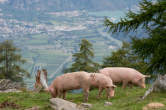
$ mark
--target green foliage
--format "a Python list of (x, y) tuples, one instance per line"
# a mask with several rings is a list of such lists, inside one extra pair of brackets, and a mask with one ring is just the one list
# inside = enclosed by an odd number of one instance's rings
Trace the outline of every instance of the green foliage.
[(153, 25), (153, 23), (157, 23), (157, 25), (160, 19), (163, 23), (164, 22), (166, 21), (162, 21), (161, 18), (163, 16), (165, 16), (166, 5), (166, 1), (164, 0), (158, 0), (154, 3), (151, 1), (145, 0), (141, 0), (143, 1), (139, 3), (140, 5), (139, 4), (140, 11), (136, 13), (131, 11), (130, 11), (127, 13), (125, 18), (121, 18), (120, 22), (116, 23), (111, 22), (110, 20), (106, 18), (104, 23), (106, 27), (109, 27), (109, 30), (113, 32), (121, 31), (125, 32), (128, 31), (135, 30), (140, 26), (149, 28), (148, 27), (148, 23), (152, 23), (150, 24)]
[(147, 73), (146, 72), (148, 65), (144, 62), (142, 58), (141, 58), (136, 54), (134, 54), (130, 44), (126, 42), (123, 42), (123, 46), (121, 48), (116, 51), (111, 53), (111, 55), (104, 58), (102, 67), (129, 67), (134, 68), (139, 71), (143, 73)]
[(24, 64), (25, 62), (24, 58), (23, 60), (20, 54), (19, 53), (20, 50), (13, 45), (12, 41), (7, 41), (9, 40), (5, 41), (1, 43), (0, 44), (0, 78), (12, 79), (10, 80), (15, 81), (22, 81), (23, 73), (26, 73), (28, 76), (28, 74), (25, 70), (21, 68), (20, 64)]
[[(133, 38), (132, 43), (133, 43), (132, 47), (133, 47), (136, 53), (137, 53), (143, 58), (150, 64), (148, 68), (148, 71), (155, 73), (158, 72), (164, 74), (165, 74), (166, 70), (166, 36), (165, 37), (163, 36), (159, 36), (162, 35), (158, 33), (154, 35), (157, 35), (149, 38), (140, 39), (136, 38)], [(165, 35), (166, 35), (166, 31), (164, 31)]]
[(99, 66), (99, 64), (95, 62), (92, 61), (92, 59), (94, 56), (92, 45), (88, 40), (84, 39), (83, 38), (80, 45), (79, 43), (80, 49), (81, 50), (77, 53), (73, 54), (74, 60), (74, 62), (71, 67), (65, 70), (65, 72), (70, 72), (81, 71), (92, 72), (96, 72), (98, 70)]
[(117, 23), (114, 23), (112, 22), (108, 19), (105, 20), (105, 26), (109, 27), (109, 30), (112, 32), (124, 31), (122, 32), (131, 31), (135, 31), (138, 27), (142, 27), (146, 29), (150, 37), (141, 39), (137, 38), (132, 38), (132, 47), (135, 53), (142, 57), (145, 61), (149, 63), (148, 71), (150, 72), (157, 73), (164, 73), (165, 75), (166, 69), (166, 23), (166, 1), (164, 0), (158, 0), (154, 2), (145, 0), (143, 0), (140, 4), (140, 11), (136, 13), (131, 11), (128, 12), (125, 18), (121, 19), (121, 21)]

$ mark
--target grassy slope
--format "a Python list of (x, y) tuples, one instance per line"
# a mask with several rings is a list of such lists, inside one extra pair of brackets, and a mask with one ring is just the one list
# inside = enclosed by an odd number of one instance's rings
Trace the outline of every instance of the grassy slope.
[[(149, 96), (143, 101), (139, 101), (139, 97), (143, 95), (145, 91), (145, 89), (143, 89), (136, 87), (132, 88), (128, 88), (124, 90), (122, 88), (118, 87), (116, 89), (116, 93), (115, 97), (109, 100), (110, 101), (114, 104), (113, 105), (108, 107), (104, 106), (104, 102), (107, 101), (104, 92), (101, 99), (97, 100), (96, 96), (97, 94), (97, 90), (94, 90), (90, 92), (89, 101), (87, 102), (93, 104), (93, 108), (91, 110), (132, 110), (142, 110), (142, 107), (151, 102), (160, 102), (164, 104), (166, 104), (166, 94), (164, 93), (153, 93)], [(22, 106), (22, 109), (29, 108), (35, 106), (39, 106), (43, 109), (40, 110), (51, 110), (51, 108), (49, 108), (49, 101), (50, 95), (46, 93), (38, 93), (28, 92), (25, 92), (21, 93), (0, 93), (0, 102), (3, 102), (4, 100), (8, 100), (16, 103)], [(68, 93), (67, 95), (67, 99), (78, 104), (82, 103), (82, 94), (76, 94)], [(165, 108), (159, 109), (156, 110), (166, 110), (166, 106)], [(4, 109), (7, 110), (13, 110), (11, 109)]]

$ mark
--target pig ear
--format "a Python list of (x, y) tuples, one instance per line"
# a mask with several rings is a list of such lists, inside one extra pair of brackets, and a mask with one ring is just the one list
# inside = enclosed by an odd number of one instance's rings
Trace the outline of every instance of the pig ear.
[(95, 74), (92, 74), (89, 76), (94, 78), (95, 76)]
[(136, 82), (141, 81), (144, 77), (145, 76), (141, 77), (136, 77), (134, 81)]
[(95, 74), (91, 74), (90, 77), (92, 77), (93, 80), (95, 80)]
[(114, 85), (111, 87), (115, 88), (118, 86)]

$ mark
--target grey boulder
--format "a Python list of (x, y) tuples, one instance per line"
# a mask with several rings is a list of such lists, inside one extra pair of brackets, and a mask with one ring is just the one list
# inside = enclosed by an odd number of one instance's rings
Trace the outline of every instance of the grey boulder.
[(85, 108), (72, 102), (64, 100), (60, 98), (52, 98), (51, 100), (50, 98), (51, 107), (55, 110), (87, 110)]

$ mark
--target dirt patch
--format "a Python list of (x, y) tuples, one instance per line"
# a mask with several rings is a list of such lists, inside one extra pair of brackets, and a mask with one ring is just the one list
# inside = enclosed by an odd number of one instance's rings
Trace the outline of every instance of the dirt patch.
[(0, 108), (8, 108), (19, 109), (21, 107), (13, 102), (10, 102), (7, 100), (5, 101), (0, 104)]

